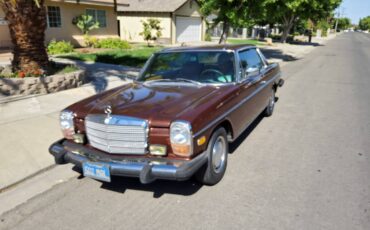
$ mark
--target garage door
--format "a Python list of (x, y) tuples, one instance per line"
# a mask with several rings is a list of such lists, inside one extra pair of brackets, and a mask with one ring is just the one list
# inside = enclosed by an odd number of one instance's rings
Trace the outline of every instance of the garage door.
[(179, 42), (186, 42), (201, 41), (201, 18), (193, 17), (176, 17), (176, 41)]

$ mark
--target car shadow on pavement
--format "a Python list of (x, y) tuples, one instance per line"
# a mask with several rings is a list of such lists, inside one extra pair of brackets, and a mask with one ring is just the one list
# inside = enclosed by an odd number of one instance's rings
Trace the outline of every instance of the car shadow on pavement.
[[(102, 183), (100, 188), (123, 194), (128, 190), (137, 190), (151, 192), (153, 193), (153, 198), (159, 198), (165, 194), (172, 194), (176, 195), (189, 196), (194, 194), (201, 189), (203, 185), (197, 182), (193, 177), (186, 181), (177, 181), (157, 180), (149, 184), (142, 184), (138, 178), (124, 177), (116, 176), (112, 176), (110, 183), (99, 181), (98, 182)], [(80, 174), (81, 175), (76, 178), (80, 180), (86, 178), (82, 175), (82, 171), (79, 167), (75, 166), (71, 169)], [(86, 179), (91, 179), (90, 177)]]
[(269, 59), (280, 60), (285, 62), (296, 61), (300, 59), (291, 55), (287, 54), (280, 50), (274, 49), (270, 49), (260, 48), (260, 49), (266, 58)]
[(303, 41), (298, 42), (296, 41), (294, 42), (289, 43), (294, 45), (309, 46), (315, 46), (313, 47), (321, 46), (325, 46), (321, 44), (316, 42), (301, 42)]
[(127, 79), (129, 75), (125, 74), (118, 74), (115, 72), (110, 73), (110, 72), (102, 68), (98, 68), (94, 70), (96, 72), (88, 71), (87, 71), (86, 75), (87, 75), (85, 79), (85, 83), (89, 83), (92, 84), (96, 93), (100, 93), (106, 90), (108, 86), (108, 77), (111, 76), (117, 77), (123, 81)]
[(192, 179), (185, 181), (172, 181), (158, 180), (153, 182), (149, 184), (141, 184), (139, 179), (135, 178), (123, 177), (112, 177), (112, 182), (108, 183), (103, 182), (100, 188), (120, 193), (125, 193), (126, 190), (137, 190), (151, 192), (153, 193), (153, 198), (159, 198), (165, 194), (172, 194), (176, 195), (189, 196), (195, 194), (202, 186), (201, 184)]

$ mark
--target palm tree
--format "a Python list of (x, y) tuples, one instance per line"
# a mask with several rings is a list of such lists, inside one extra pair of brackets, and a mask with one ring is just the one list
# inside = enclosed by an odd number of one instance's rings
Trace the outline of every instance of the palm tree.
[(44, 0), (0, 0), (0, 6), (3, 10), (5, 14), (5, 18), (8, 22), (9, 29), (13, 46), (13, 56), (12, 65), (13, 71), (22, 71), (28, 73), (39, 69), (46, 71), (49, 63), (45, 45), (46, 15), (46, 10), (44, 4)]

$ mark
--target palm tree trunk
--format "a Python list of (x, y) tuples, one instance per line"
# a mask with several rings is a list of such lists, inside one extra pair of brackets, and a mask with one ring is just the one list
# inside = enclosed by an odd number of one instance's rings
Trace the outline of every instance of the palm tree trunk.
[(8, 22), (9, 29), (13, 46), (13, 54), (14, 56), (12, 62), (13, 71), (22, 71), (29, 73), (38, 70), (42, 70), (46, 71), (49, 63), (48, 57), (44, 43), (45, 39), (46, 21), (46, 10), (44, 4), (44, 0), (38, 0), (39, 6), (36, 5), (35, 0), (2, 0), (0, 4), (5, 14), (5, 18)]

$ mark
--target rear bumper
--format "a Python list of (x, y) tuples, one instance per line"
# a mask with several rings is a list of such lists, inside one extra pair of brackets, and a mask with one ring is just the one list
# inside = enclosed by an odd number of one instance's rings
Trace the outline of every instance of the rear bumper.
[(146, 184), (152, 182), (157, 179), (174, 180), (179, 180), (179, 181), (188, 179), (204, 165), (207, 161), (207, 156), (206, 151), (200, 154), (192, 160), (173, 160), (161, 158), (123, 158), (115, 159), (107, 158), (103, 152), (87, 148), (81, 145), (70, 142), (63, 139), (57, 142), (56, 142), (50, 146), (49, 151), (54, 157), (57, 164), (71, 163), (81, 168), (84, 162), (101, 162), (109, 165), (111, 175), (120, 176), (136, 177), (139, 178), (141, 183)]

